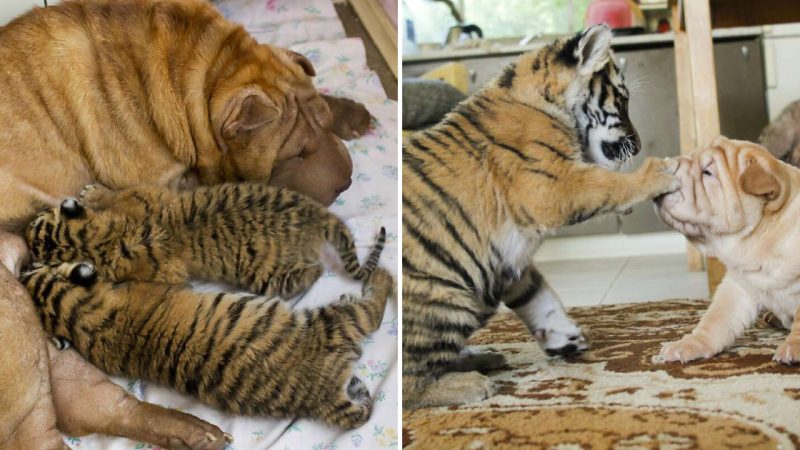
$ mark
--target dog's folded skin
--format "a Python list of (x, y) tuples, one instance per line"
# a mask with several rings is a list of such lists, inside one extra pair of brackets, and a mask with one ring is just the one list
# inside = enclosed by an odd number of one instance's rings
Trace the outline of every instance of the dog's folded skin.
[[(27, 258), (27, 250), (19, 245), (19, 233), (38, 211), (58, 205), (64, 197), (77, 195), (83, 185), (98, 182), (115, 189), (147, 183), (178, 188), (240, 180), (269, 183), (297, 190), (327, 205), (351, 184), (352, 162), (341, 139), (363, 135), (369, 127), (369, 113), (357, 103), (320, 95), (312, 85), (313, 67), (301, 54), (257, 43), (242, 27), (226, 20), (205, 0), (76, 0), (36, 9), (1, 28), (0, 49), (4, 75), (0, 81), (0, 194), (4, 201), (0, 213), (0, 337), (4, 346), (0, 353), (0, 449), (64, 448), (57, 430), (77, 435), (93, 432), (126, 436), (170, 448), (214, 449), (224, 447), (221, 430), (196, 418), (136, 401), (81, 359), (62, 351), (49, 354), (36, 315), (25, 306), (32, 301), (13, 278)], [(75, 381), (75, 372), (92, 378), (85, 383)], [(80, 394), (81, 402), (63, 400)]]
[(669, 362), (711, 358), (732, 344), (737, 337), (756, 320), (760, 310), (768, 309), (782, 326), (791, 330), (786, 339), (775, 352), (774, 360), (787, 364), (800, 362), (800, 275), (800, 261), (796, 258), (800, 248), (800, 227), (796, 226), (800, 213), (800, 170), (777, 160), (765, 149), (755, 144), (718, 137), (708, 148), (702, 148), (687, 156), (678, 158), (679, 164), (677, 175), (681, 182), (681, 189), (656, 200), (656, 210), (664, 222), (681, 232), (707, 255), (717, 257), (725, 264), (727, 271), (712, 300), (711, 304), (694, 330), (676, 342), (665, 343), (659, 356), (662, 361)]

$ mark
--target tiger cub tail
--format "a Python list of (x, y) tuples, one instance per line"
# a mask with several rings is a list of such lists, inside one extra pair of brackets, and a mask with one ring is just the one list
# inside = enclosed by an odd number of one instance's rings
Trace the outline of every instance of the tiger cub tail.
[(333, 245), (343, 264), (346, 272), (354, 279), (360, 281), (366, 280), (375, 270), (378, 264), (380, 257), (385, 245), (386, 235), (385, 227), (381, 227), (373, 247), (366, 262), (362, 265), (359, 262), (354, 241), (351, 232), (341, 220), (332, 216), (324, 232), (324, 239)]

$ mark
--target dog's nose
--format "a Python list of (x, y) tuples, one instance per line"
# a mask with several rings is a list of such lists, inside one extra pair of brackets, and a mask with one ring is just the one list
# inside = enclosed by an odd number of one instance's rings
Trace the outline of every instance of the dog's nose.
[(348, 179), (346, 183), (336, 190), (336, 192), (337, 196), (345, 191), (350, 187), (352, 183), (352, 179)]
[(575, 354), (580, 353), (577, 345), (570, 343), (560, 348), (554, 349), (548, 348), (544, 350), (548, 356), (554, 356), (558, 355), (563, 356), (570, 356)]

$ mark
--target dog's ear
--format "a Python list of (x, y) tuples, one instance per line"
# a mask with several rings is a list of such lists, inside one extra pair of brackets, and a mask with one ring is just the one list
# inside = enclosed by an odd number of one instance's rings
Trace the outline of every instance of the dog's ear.
[(90, 287), (97, 281), (98, 275), (94, 266), (89, 263), (78, 263), (69, 271), (69, 281), (75, 284), (86, 287)]
[(224, 117), (221, 128), (221, 133), (224, 138), (231, 139), (237, 136), (240, 132), (253, 130), (277, 119), (282, 112), (262, 90), (249, 88), (240, 90), (229, 100), (225, 110)]
[(305, 74), (313, 78), (316, 74), (315, 70), (310, 60), (300, 53), (288, 50), (288, 54), (292, 61), (300, 66), (304, 70)]
[(763, 166), (755, 159), (750, 158), (745, 161), (747, 165), (740, 178), (740, 183), (742, 191), (754, 196), (761, 197), (768, 201), (776, 200), (781, 192), (781, 186), (776, 177), (765, 170)]
[(77, 218), (82, 217), (85, 213), (85, 208), (79, 203), (77, 199), (71, 197), (66, 199), (61, 203), (60, 207), (60, 211), (63, 216), (67, 218)]

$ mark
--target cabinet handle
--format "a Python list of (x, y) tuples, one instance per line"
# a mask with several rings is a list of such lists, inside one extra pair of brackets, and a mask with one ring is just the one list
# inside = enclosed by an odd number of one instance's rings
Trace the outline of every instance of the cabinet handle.
[(742, 56), (746, 59), (749, 59), (750, 51), (748, 46), (744, 45), (741, 48), (741, 52)]

